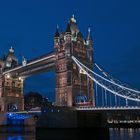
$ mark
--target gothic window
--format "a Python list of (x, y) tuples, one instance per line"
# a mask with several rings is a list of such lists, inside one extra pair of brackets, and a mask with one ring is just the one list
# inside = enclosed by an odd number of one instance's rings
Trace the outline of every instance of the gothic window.
[(89, 59), (89, 51), (87, 51), (87, 56)]
[(7, 82), (6, 85), (9, 86), (9, 82)]
[(63, 70), (63, 65), (60, 65), (60, 70)]
[(78, 80), (75, 79), (74, 82), (76, 85), (78, 84)]
[(62, 48), (63, 52), (65, 49), (63, 46)]
[(56, 70), (59, 71), (59, 67), (57, 67)]
[(58, 52), (60, 52), (60, 48), (58, 48)]
[(61, 85), (65, 85), (66, 83), (66, 79), (67, 78), (64, 77), (60, 78), (60, 83)]
[(64, 42), (64, 38), (61, 38), (60, 40), (60, 44), (63, 44)]
[(64, 65), (64, 69), (66, 70), (67, 69), (67, 65), (65, 63)]
[(61, 65), (59, 65), (59, 71), (61, 71)]
[(76, 64), (73, 64), (73, 69), (76, 69)]
[(13, 80), (12, 85), (12, 87), (15, 87), (15, 82)]
[(64, 69), (64, 64), (61, 65), (62, 69), (63, 71)]
[(71, 78), (72, 80), (71, 76), (71, 72), (68, 72), (67, 84), (70, 85), (71, 85), (71, 81), (72, 83)]

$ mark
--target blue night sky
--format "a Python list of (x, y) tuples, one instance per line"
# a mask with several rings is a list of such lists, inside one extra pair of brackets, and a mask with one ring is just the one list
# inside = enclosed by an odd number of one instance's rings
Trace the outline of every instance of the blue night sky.
[[(16, 54), (20, 62), (22, 54), (29, 60), (36, 57), (49, 52), (53, 50), (53, 39), (57, 24), (59, 25), (60, 29), (65, 30), (68, 21), (72, 14), (74, 14), (78, 24), (79, 28), (86, 38), (87, 34), (88, 27), (91, 27), (94, 44), (94, 58), (96, 62), (100, 65), (108, 72), (115, 77), (129, 84), (133, 87), (140, 89), (140, 55), (139, 57), (140, 49), (140, 0), (85, 0), (87, 1), (81, 0), (50, 0), (52, 1), (44, 0), (0, 0), (0, 53), (1, 57), (4, 53), (7, 53), (10, 46), (14, 47)], [(55, 85), (55, 75), (54, 71), (49, 73), (43, 74), (33, 76), (27, 79), (25, 83), (25, 93), (31, 90), (34, 91), (38, 91), (44, 95), (49, 97), (50, 99), (54, 99)]]

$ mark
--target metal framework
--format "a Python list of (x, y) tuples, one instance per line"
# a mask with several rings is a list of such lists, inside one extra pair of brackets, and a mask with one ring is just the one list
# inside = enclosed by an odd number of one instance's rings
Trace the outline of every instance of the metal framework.
[[(117, 102), (117, 96), (125, 99), (126, 101), (126, 105), (128, 105), (128, 100), (134, 101), (136, 102), (140, 102), (140, 91), (127, 87), (122, 84), (121, 84), (118, 82), (117, 82), (110, 77), (105, 72), (101, 70), (102, 69), (98, 67), (98, 69), (100, 69), (100, 71), (104, 72), (104, 75), (109, 78), (108, 79), (96, 73), (92, 70), (87, 67), (83, 64), (77, 59), (73, 56), (72, 57), (73, 61), (76, 63), (80, 70), (84, 71), (84, 75), (85, 74), (95, 82), (96, 84), (105, 90), (105, 98), (107, 97), (107, 93), (106, 91), (107, 91), (113, 95), (115, 96), (115, 102)], [(106, 104), (106, 101), (105, 102)]]

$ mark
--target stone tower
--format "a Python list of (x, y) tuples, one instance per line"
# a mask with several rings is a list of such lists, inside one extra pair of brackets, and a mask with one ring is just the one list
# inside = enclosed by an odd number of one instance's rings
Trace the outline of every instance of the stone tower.
[(61, 106), (74, 106), (82, 104), (87, 103), (94, 106), (94, 99), (93, 82), (92, 80), (82, 73), (79, 72), (79, 68), (77, 66), (73, 61), (70, 56), (74, 56), (89, 68), (93, 70), (93, 43), (90, 28), (88, 31), (88, 36), (86, 42), (85, 40), (77, 25), (76, 19), (75, 19), (73, 15), (67, 25), (66, 31), (60, 33), (58, 27), (57, 27), (54, 39), (54, 46), (56, 54), (56, 105)]
[(24, 103), (23, 86), (23, 79), (20, 77), (15, 76), (17, 75), (7, 74), (3, 75), (3, 71), (4, 72), (12, 68), (14, 68), (18, 65), (18, 61), (16, 57), (15, 56), (13, 48), (11, 47), (7, 56), (0, 60), (0, 111), (17, 111), (24, 110)]

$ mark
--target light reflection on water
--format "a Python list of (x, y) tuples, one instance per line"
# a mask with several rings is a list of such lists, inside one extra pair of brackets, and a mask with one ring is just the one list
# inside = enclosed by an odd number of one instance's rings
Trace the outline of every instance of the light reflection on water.
[(136, 129), (130, 128), (125, 129), (121, 128), (120, 129), (118, 128), (113, 128), (115, 129), (111, 128), (110, 131), (110, 140), (140, 140), (140, 128)]
[[(133, 129), (131, 128), (127, 129), (119, 128), (121, 129), (117, 128), (111, 128), (110, 131), (110, 140), (140, 140), (140, 128), (138, 129)], [(36, 140), (35, 138), (35, 134), (29, 134), (31, 133), (27, 134), (16, 134), (18, 133), (14, 134), (13, 134), (4, 133), (0, 134), (0, 140)]]
[(35, 140), (35, 135), (33, 134), (14, 134), (2, 133), (4, 134), (0, 134), (0, 140)]

